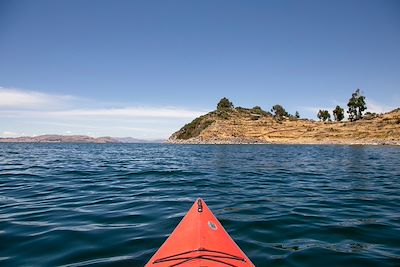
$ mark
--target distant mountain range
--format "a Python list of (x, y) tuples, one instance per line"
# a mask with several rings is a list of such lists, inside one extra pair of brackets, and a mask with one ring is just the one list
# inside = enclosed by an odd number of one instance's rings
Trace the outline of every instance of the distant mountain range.
[(10, 142), (23, 143), (162, 143), (166, 141), (161, 139), (153, 140), (146, 140), (129, 137), (93, 137), (82, 135), (38, 135), (40, 136), (26, 137), (4, 138), (0, 138), (0, 143)]

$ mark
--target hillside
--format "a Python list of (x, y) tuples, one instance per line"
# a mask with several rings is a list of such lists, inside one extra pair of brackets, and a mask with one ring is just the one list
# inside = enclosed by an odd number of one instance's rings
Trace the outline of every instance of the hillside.
[(24, 143), (22, 142), (33, 143), (118, 143), (118, 141), (110, 137), (100, 137), (96, 138), (83, 135), (38, 135), (40, 136), (28, 137), (5, 138), (0, 138), (0, 142), (19, 142)]
[(6, 138), (0, 138), (0, 143), (60, 143), (161, 143), (165, 140), (145, 140), (128, 137), (123, 138), (113, 137), (91, 137), (83, 135), (40, 135), (32, 137), (26, 136), (27, 137)]
[(229, 109), (217, 110), (197, 118), (176, 132), (168, 139), (168, 143), (218, 144), (241, 143), (260, 143), (283, 144), (379, 144), (400, 145), (400, 109), (396, 109), (391, 112), (374, 116), (364, 117), (363, 119), (351, 122), (350, 121), (338, 122), (320, 122), (305, 119), (287, 118), (276, 119), (269, 113), (258, 109), (228, 108)]

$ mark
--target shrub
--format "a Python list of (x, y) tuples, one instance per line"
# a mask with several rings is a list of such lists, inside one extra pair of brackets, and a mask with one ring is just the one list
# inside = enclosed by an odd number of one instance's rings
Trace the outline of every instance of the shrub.
[(268, 116), (273, 115), (269, 112), (265, 111), (259, 106), (257, 106), (253, 107), (250, 111), (251, 113), (256, 114), (262, 115), (264, 116)]
[(344, 118), (344, 109), (337, 105), (335, 109), (333, 110), (333, 114), (335, 121), (342, 121)]
[(330, 121), (331, 115), (330, 117), (329, 111), (325, 110), (319, 110), (318, 114), (317, 115), (317, 116), (320, 120), (325, 121), (327, 120)]
[(177, 139), (186, 139), (184, 140), (198, 136), (201, 132), (215, 122), (215, 121), (211, 119), (207, 119), (203, 116), (202, 116), (195, 119), (191, 122), (185, 125), (180, 131), (177, 136)]
[(228, 98), (225, 97), (221, 99), (217, 105), (217, 110), (229, 109), (233, 108), (233, 106), (232, 102), (230, 102)]
[(274, 115), (274, 117), (279, 118), (285, 117), (283, 116), (289, 117), (289, 115), (286, 111), (281, 105), (277, 104), (272, 107), (271, 111)]

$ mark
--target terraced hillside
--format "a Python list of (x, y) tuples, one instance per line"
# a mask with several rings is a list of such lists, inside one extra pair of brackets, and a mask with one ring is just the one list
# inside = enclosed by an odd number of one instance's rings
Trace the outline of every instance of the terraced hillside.
[(274, 118), (271, 114), (259, 110), (239, 108), (230, 108), (223, 110), (218, 110), (211, 112), (196, 119), (183, 127), (169, 138), (168, 143), (200, 143), (209, 144), (238, 143), (257, 143), (290, 144), (383, 144), (400, 145), (400, 109), (396, 109), (391, 112), (374, 116), (364, 117), (363, 119), (351, 122), (350, 121), (338, 122), (322, 122), (309, 120), (284, 117), (279, 119)]

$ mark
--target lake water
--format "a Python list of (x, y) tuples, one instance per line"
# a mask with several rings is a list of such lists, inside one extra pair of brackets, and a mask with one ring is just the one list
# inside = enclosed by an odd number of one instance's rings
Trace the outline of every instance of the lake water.
[(0, 144), (0, 266), (143, 266), (172, 231), (197, 198), (202, 197), (233, 238), (256, 266), (400, 266), (400, 147), (360, 146), (226, 145), (109, 144)]

